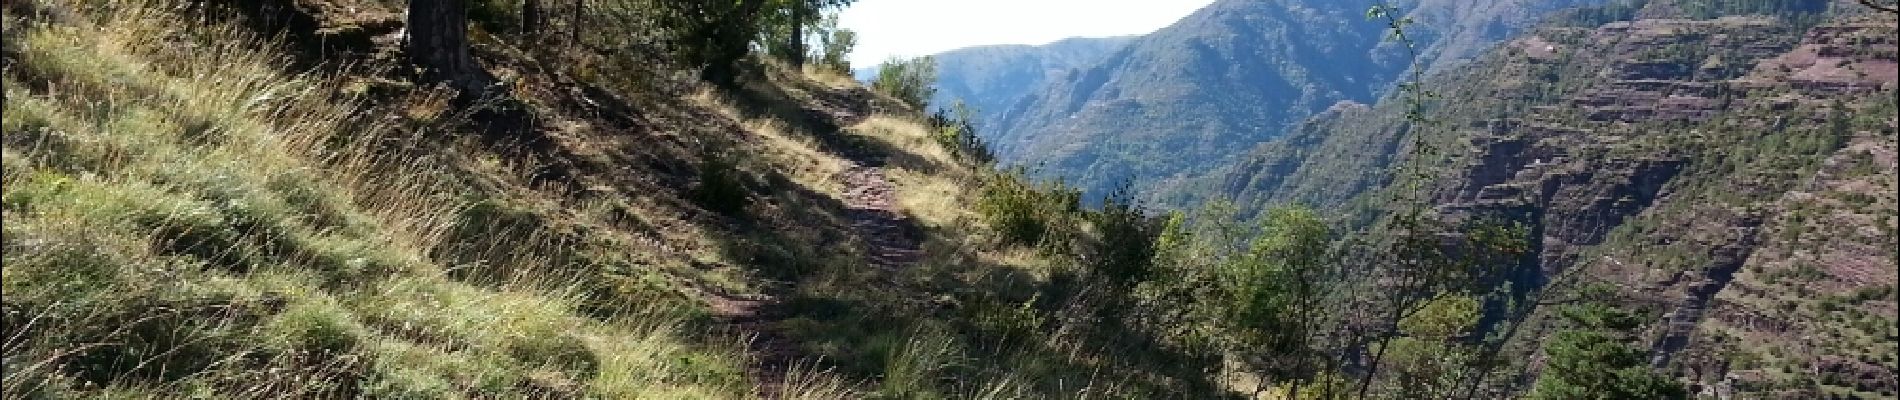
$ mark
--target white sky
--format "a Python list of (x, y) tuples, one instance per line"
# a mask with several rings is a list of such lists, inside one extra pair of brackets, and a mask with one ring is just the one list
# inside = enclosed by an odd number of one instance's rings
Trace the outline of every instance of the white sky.
[(1043, 44), (1068, 37), (1101, 37), (1148, 33), (1168, 25), (1204, 6), (1213, 0), (859, 0), (842, 12), (840, 24), (859, 33), (859, 41), (850, 59), (855, 66), (870, 66), (894, 56), (920, 56), (968, 46), (998, 44)]

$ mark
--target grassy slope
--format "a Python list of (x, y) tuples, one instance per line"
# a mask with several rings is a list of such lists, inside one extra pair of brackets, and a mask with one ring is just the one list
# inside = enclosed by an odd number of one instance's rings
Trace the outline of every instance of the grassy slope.
[[(1043, 298), (1063, 264), (1046, 252), (1002, 243), (968, 206), (993, 173), (949, 154), (916, 115), (868, 94), (849, 79), (765, 66), (738, 92), (699, 88), (653, 68), (625, 70), (631, 64), (584, 55), (551, 62), (480, 32), (479, 52), (491, 70), (513, 82), (516, 101), (497, 106), (532, 118), (471, 114), (452, 106), (447, 95), (364, 73), (291, 73), (281, 46), (234, 26), (187, 24), (168, 3), (10, 2), (6, 10), (4, 193), (5, 387), (7, 397), (99, 397), (254, 396), (728, 398), (757, 395), (744, 336), (709, 316), (707, 300), (777, 296), (791, 316), (769, 327), (799, 341), (801, 353), (826, 360), (791, 370), (781, 391), (790, 397), (833, 398), (856, 393), (911, 397), (1011, 397), (1161, 394), (1183, 382), (1150, 372), (1139, 346), (1081, 322), (1049, 321), (1045, 315), (1086, 301)], [(893, 272), (867, 267), (841, 205), (844, 153), (864, 150), (888, 155), (900, 202), (924, 234), (926, 261)], [(855, 93), (882, 111), (839, 133), (807, 116)]]
[[(18, 56), (9, 58), (6, 80), (5, 202), (6, 392), (10, 394), (121, 394), (129, 396), (215, 392), (234, 395), (350, 393), (431, 397), (513, 392), (710, 398), (746, 392), (735, 347), (692, 338), (685, 314), (640, 300), (651, 296), (601, 296), (606, 285), (580, 282), (588, 272), (552, 273), (559, 268), (620, 266), (623, 260), (575, 260), (611, 256), (574, 243), (555, 226), (600, 223), (533, 204), (551, 201), (506, 172), (508, 160), (462, 148), (400, 148), (400, 143), (425, 143), (446, 101), (421, 91), (382, 105), (328, 92), (342, 76), (285, 74), (281, 58), (233, 27), (186, 33), (184, 23), (154, 7), (40, 3), (77, 13), (33, 17), (9, 12), (8, 30), (19, 29)], [(483, 250), (492, 260), (460, 260), (448, 251)], [(518, 277), (478, 277), (474, 270), (515, 272)]]

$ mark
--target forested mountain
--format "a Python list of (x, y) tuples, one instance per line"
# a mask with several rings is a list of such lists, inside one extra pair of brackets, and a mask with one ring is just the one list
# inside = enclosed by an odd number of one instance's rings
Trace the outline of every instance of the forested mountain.
[(1028, 93), (1046, 86), (1050, 81), (1072, 70), (1094, 65), (1107, 55), (1127, 45), (1134, 37), (1112, 37), (1108, 38), (1070, 38), (1043, 45), (1006, 45), (980, 46), (949, 51), (931, 56), (937, 64), (936, 92), (930, 103), (947, 108), (960, 101), (982, 117), (977, 127), (979, 133), (995, 132), (1002, 112)]
[[(1282, 135), (1288, 127), (1341, 101), (1372, 103), (1412, 64), (1404, 59), (1405, 53), (1385, 42), (1386, 23), (1365, 18), (1369, 3), (1293, 0), (1221, 0), (1166, 28), (1140, 38), (1098, 64), (1074, 71), (1001, 113), (1001, 128), (990, 140), (1006, 162), (1030, 166), (1038, 177), (1062, 177), (1094, 195), (1131, 180), (1137, 188), (1162, 188), (1225, 163), (1259, 143)], [(1551, 11), (1588, 1), (1498, 1), (1476, 5), (1446, 0), (1399, 4), (1417, 24), (1413, 33), (1430, 65), (1452, 65)]]
[[(1895, 132), (1896, 46), (1894, 18), (1848, 1), (1728, 2), (1653, 0), (1566, 13), (1460, 69), (1443, 71), (1423, 84), (1443, 97), (1426, 102), (1426, 122), (1407, 119), (1405, 97), (1389, 97), (1376, 106), (1342, 105), (1304, 123), (1285, 138), (1262, 145), (1203, 189), (1213, 189), (1204, 198), (1231, 199), (1247, 208), (1296, 202), (1358, 215), (1378, 210), (1417, 142), (1436, 148), (1439, 162), (1424, 163), (1443, 173), (1425, 186), (1443, 213), (1513, 220), (1528, 229), (1534, 250), (1510, 284), (1542, 294), (1519, 302), (1553, 302), (1586, 285), (1616, 286), (1627, 307), (1646, 311), (1639, 335), (1653, 366), (1673, 372), (1712, 395), (1814, 398), (1839, 395), (1892, 397), (1895, 384), (1894, 247), (1896, 216)], [(1551, 311), (1531, 308), (1527, 325), (1512, 340), (1529, 343), (1552, 340)]]

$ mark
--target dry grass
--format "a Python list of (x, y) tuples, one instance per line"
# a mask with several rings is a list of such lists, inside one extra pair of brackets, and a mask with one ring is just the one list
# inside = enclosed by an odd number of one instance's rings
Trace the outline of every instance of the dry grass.
[(835, 88), (844, 88), (860, 86), (862, 85), (853, 77), (847, 74), (810, 65), (807, 65), (802, 71), (802, 77), (806, 80)]
[[(4, 210), (5, 215), (6, 396), (175, 397), (209, 394), (239, 397), (556, 398), (735, 398), (758, 394), (745, 375), (743, 341), (711, 332), (693, 295), (706, 291), (757, 293), (766, 267), (796, 267), (802, 292), (863, 293), (896, 280), (974, 286), (1003, 270), (1044, 280), (1053, 262), (1032, 248), (1001, 245), (971, 207), (987, 171), (959, 160), (936, 142), (934, 129), (912, 116), (877, 114), (841, 133), (815, 132), (775, 116), (746, 115), (727, 95), (703, 89), (664, 105), (678, 108), (661, 129), (692, 144), (653, 153), (704, 169), (708, 159), (727, 158), (751, 190), (741, 218), (708, 217), (677, 194), (589, 175), (577, 180), (593, 196), (569, 197), (536, 184), (536, 173), (576, 159), (611, 166), (626, 146), (651, 146), (653, 137), (615, 142), (590, 122), (556, 116), (552, 123), (576, 157), (554, 160), (497, 153), (463, 131), (447, 94), (421, 90), (371, 101), (331, 90), (362, 85), (348, 76), (285, 73), (271, 44), (236, 27), (201, 28), (177, 19), (168, 0), (109, 2), (35, 0), (43, 7), (75, 10), (75, 21), (7, 15), (7, 28), (21, 33), (5, 75)], [(969, 367), (968, 355), (942, 348), (953, 338), (935, 332), (901, 337), (889, 371), (855, 377), (807, 363), (792, 368), (781, 387), (789, 398), (844, 398), (870, 391), (977, 398), (1031, 398), (1046, 373), (1015, 372), (1042, 359), (1007, 360), (979, 380), (944, 385), (948, 369)], [(924, 263), (896, 274), (867, 267), (837, 201), (846, 190), (837, 178), (849, 167), (838, 143), (864, 144), (892, 154), (888, 174), (898, 188), (898, 206), (928, 231)], [(800, 103), (816, 91), (845, 91), (858, 85), (848, 77), (812, 70), (789, 72), (768, 62), (769, 85)], [(899, 303), (931, 293), (879, 292)], [(723, 121), (672, 121), (682, 115)]]
[(755, 153), (746, 158), (748, 162), (758, 163), (755, 168), (772, 170), (784, 173), (796, 183), (835, 198), (845, 193), (842, 183), (835, 178), (845, 171), (849, 162), (838, 155), (824, 152), (816, 134), (804, 131), (785, 122), (768, 116), (748, 117), (729, 99), (711, 89), (703, 89), (696, 92), (689, 101), (742, 124), (750, 133), (755, 134), (761, 139), (759, 143), (741, 144)]
[(1049, 256), (1031, 247), (994, 245), (998, 238), (972, 205), (977, 203), (985, 175), (994, 172), (974, 167), (953, 155), (933, 137), (936, 133), (926, 124), (913, 118), (880, 113), (849, 129), (851, 133), (864, 136), (895, 150), (887, 174), (897, 189), (897, 205), (922, 225), (945, 234), (932, 236), (925, 245), (930, 259), (927, 264), (954, 265), (985, 265), (1018, 269), (1044, 278), (1054, 267)]
[[(698, 343), (706, 335), (674, 308), (581, 270), (620, 262), (558, 227), (587, 217), (546, 211), (560, 205), (504, 175), (470, 181), (467, 171), (521, 171), (520, 161), (499, 161), (419, 146), (438, 133), (444, 96), (423, 91), (381, 106), (330, 92), (343, 77), (284, 73), (282, 56), (235, 26), (198, 29), (168, 13), (173, 3), (42, 0), (42, 8), (73, 10), (74, 20), (8, 14), (7, 29), (21, 32), (5, 76), (5, 185), (6, 397), (77, 396), (169, 397), (211, 393), (240, 397), (487, 397), (724, 398), (748, 393), (736, 345)], [(471, 260), (441, 252), (472, 247), (495, 257)], [(503, 272), (486, 279), (469, 271)]]

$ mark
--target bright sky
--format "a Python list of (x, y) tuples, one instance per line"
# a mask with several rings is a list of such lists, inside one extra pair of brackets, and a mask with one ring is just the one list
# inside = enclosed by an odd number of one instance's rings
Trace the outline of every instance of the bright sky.
[(1168, 25), (1204, 6), (1213, 0), (858, 0), (841, 14), (841, 25), (859, 33), (859, 41), (851, 59), (853, 65), (870, 66), (894, 56), (921, 56), (968, 46), (998, 44), (1043, 44), (1068, 37), (1103, 37), (1148, 33)]

